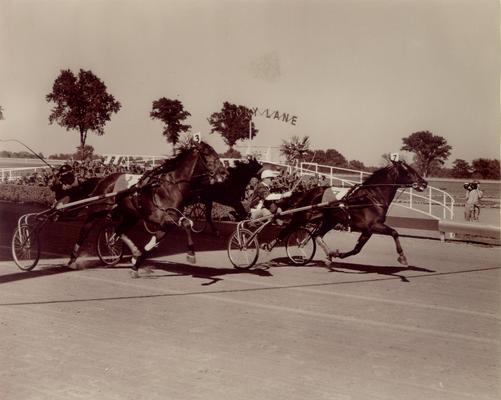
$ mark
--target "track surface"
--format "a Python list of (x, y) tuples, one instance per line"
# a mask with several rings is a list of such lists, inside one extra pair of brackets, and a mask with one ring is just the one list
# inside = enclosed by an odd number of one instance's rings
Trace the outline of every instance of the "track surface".
[[(27, 210), (3, 203), (0, 208), (2, 225), (0, 241), (0, 355), (0, 397), (4, 400), (45, 399), (260, 399), (371, 399), (500, 399), (500, 248), (406, 238), (401, 240), (411, 265), (407, 270), (398, 265), (392, 239), (374, 236), (360, 255), (326, 266), (319, 251), (312, 266), (292, 267), (285, 263), (283, 247), (259, 257), (261, 264), (249, 272), (232, 269), (224, 250), (227, 241), (204, 233), (196, 237), (198, 264), (190, 265), (185, 262), (183, 235), (174, 231), (148, 262), (156, 271), (137, 280), (130, 279), (126, 262), (108, 270), (98, 264), (89, 246), (84, 270), (73, 271), (61, 266), (77, 233), (75, 224), (59, 222), (49, 226), (43, 240), (47, 258), (33, 272), (20, 272), (10, 259), (9, 241), (17, 215)], [(353, 233), (337, 233), (326, 237), (332, 248), (351, 249), (357, 237)]]

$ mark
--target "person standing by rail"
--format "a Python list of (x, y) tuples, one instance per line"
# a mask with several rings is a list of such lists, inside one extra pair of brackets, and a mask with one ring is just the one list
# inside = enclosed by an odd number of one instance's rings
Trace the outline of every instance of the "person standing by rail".
[(480, 212), (480, 200), (483, 196), (483, 192), (481, 191), (479, 185), (481, 184), (477, 181), (472, 182), (463, 184), (465, 189), (466, 189), (465, 198), (466, 201), (465, 204), (464, 216), (466, 221), (478, 221)]

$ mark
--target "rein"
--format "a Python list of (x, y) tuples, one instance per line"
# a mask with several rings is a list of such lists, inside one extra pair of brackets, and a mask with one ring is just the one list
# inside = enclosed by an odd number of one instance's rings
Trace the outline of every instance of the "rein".
[[(388, 205), (384, 204), (377, 200), (374, 196), (369, 193), (363, 195), (358, 198), (366, 197), (371, 203), (363, 204), (351, 205), (347, 204), (342, 200), (338, 200), (343, 206), (334, 206), (328, 208), (340, 208), (347, 213), (348, 219), (351, 220), (351, 216), (349, 212), (349, 209), (365, 208), (373, 206), (380, 207), (389, 207), (393, 201), (398, 200), (404, 191), (401, 191), (397, 198), (392, 200)], [(358, 189), (366, 187), (389, 187), (405, 188), (414, 187), (414, 184), (395, 184), (390, 183), (386, 184), (382, 183), (380, 184), (357, 184), (353, 186), (352, 190), (348, 192), (346, 196), (346, 200), (349, 200), (351, 195), (355, 194)], [(351, 197), (351, 199), (356, 199), (356, 197)]]

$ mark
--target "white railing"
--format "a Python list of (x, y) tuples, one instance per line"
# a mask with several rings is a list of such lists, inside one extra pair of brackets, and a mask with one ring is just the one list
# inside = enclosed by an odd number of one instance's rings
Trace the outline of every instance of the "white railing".
[[(430, 186), (423, 192), (418, 192), (412, 189), (400, 189), (395, 198), (394, 205), (412, 210), (429, 216), (436, 219), (448, 219), (452, 220), (454, 216), (454, 198), (448, 193), (443, 190)], [(295, 171), (302, 175), (311, 175), (324, 176), (328, 181), (331, 186), (349, 187), (363, 182), (364, 178), (371, 173), (352, 169), (322, 165), (315, 163), (307, 162), (303, 162), (296, 167), (278, 162), (272, 162), (265, 160), (261, 160), (265, 162), (274, 164), (281, 167), (285, 167), (291, 172)], [(107, 154), (104, 160), (116, 164), (125, 164), (128, 168), (130, 163), (142, 164), (143, 163), (150, 163), (152, 167), (164, 160), (167, 156), (131, 155), (113, 155)], [(0, 168), (1, 182), (12, 181), (22, 177), (23, 175), (42, 171), (49, 167), (45, 166), (38, 166), (34, 167), (14, 168)], [(233, 165), (235, 159), (223, 158), (222, 161), (227, 161), (228, 165)]]
[(31, 167), (11, 168), (0, 168), (0, 176), (1, 182), (7, 182), (14, 181), (22, 177), (27, 174), (32, 174), (37, 172), (41, 172), (50, 167), (46, 166), (39, 166), (35, 167)]
[(336, 183), (341, 185), (341, 187), (352, 186), (363, 181), (364, 175), (369, 175), (371, 174), (361, 171), (338, 167), (322, 165), (309, 162), (302, 162), (299, 167), (298, 170), (301, 175), (315, 175), (324, 176), (329, 179), (330, 186), (336, 186)]
[[(455, 200), (451, 195), (443, 190), (436, 188), (432, 186), (428, 186), (426, 190), (421, 192), (411, 189), (399, 189), (393, 204), (397, 206), (409, 209), (436, 219), (448, 219), (452, 220), (454, 216), (454, 206)], [(312, 175), (325, 176), (329, 181), (331, 186), (339, 185), (342, 187), (352, 186), (363, 182), (364, 177), (370, 175), (370, 173), (344, 168), (321, 165), (314, 163), (304, 162), (299, 166), (298, 170), (301, 175)]]
[(131, 163), (143, 165), (148, 164), (152, 167), (155, 167), (168, 157), (166, 156), (139, 155), (134, 155), (112, 154), (106, 154), (103, 161), (105, 164), (120, 165), (125, 165), (128, 169)]

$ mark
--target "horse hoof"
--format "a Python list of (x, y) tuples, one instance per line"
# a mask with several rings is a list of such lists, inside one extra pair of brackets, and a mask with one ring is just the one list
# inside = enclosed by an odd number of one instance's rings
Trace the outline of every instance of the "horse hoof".
[(187, 255), (187, 261), (193, 264), (197, 263), (196, 262), (196, 256), (194, 255)]
[(138, 271), (134, 270), (131, 270), (130, 273), (131, 278), (135, 279), (139, 278), (139, 274)]
[(330, 251), (328, 256), (332, 263), (332, 259), (334, 258), (338, 258), (340, 255), (339, 249), (335, 251), (331, 252)]
[(146, 257), (146, 254), (144, 253), (137, 256), (133, 256), (131, 259), (131, 264), (137, 268), (141, 265)]
[(71, 256), (70, 259), (67, 264), (67, 267), (70, 269), (76, 270), (79, 269), (77, 262), (77, 258), (73, 256)]
[(152, 267), (151, 266), (147, 266), (143, 268), (145, 274), (149, 275), (154, 273), (154, 271)]
[(397, 258), (399, 259), (397, 259), (400, 264), (404, 265), (408, 265), (408, 263), (406, 257), (403, 255), (402, 255)]
[(265, 243), (261, 244), (260, 248), (265, 251), (269, 252), (271, 251), (271, 247), (269, 243)]

